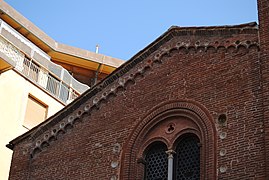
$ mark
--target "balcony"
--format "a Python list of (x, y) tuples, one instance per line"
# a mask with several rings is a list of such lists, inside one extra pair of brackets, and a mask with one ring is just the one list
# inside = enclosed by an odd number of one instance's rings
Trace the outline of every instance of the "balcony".
[(67, 70), (51, 61), (49, 56), (44, 52), (20, 34), (15, 30), (0, 19), (0, 65), (4, 64), (3, 68), (7, 69), (10, 67), (41, 88), (65, 104), (67, 104), (84, 92), (90, 87), (79, 82), (70, 75)]

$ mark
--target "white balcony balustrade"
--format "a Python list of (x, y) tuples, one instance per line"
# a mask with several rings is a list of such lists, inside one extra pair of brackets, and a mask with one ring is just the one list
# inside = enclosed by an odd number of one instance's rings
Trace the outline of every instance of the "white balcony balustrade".
[(32, 43), (3, 21), (0, 18), (0, 53), (4, 54), (5, 59), (4, 60), (9, 64), (14, 67), (15, 70), (20, 73), (25, 77), (58, 99), (62, 102), (66, 104), (70, 102), (91, 87), (86, 85), (79, 82), (70, 75), (67, 70), (51, 61), (49, 56), (35, 45)]

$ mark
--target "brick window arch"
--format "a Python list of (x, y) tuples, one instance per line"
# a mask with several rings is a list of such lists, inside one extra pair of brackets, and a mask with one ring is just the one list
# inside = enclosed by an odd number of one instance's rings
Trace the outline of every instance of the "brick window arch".
[[(120, 179), (146, 179), (146, 161), (147, 149), (149, 145), (157, 141), (163, 142), (166, 146), (168, 150), (167, 151), (168, 167), (173, 167), (175, 159), (177, 158), (175, 154), (182, 142), (186, 141), (190, 142), (190, 147), (193, 147), (194, 143), (198, 142), (199, 146), (199, 159), (200, 167), (194, 172), (200, 174), (200, 179), (216, 179), (216, 132), (213, 119), (207, 109), (197, 102), (189, 100), (178, 100), (176, 101), (171, 101), (160, 104), (154, 108), (139, 122), (130, 135), (128, 139), (128, 143), (123, 147), (122, 161), (120, 175)], [(168, 172), (168, 179), (173, 179), (175, 176), (171, 178), (175, 172), (174, 168), (172, 174)], [(191, 174), (191, 172), (186, 172), (186, 174)], [(197, 148), (194, 152), (198, 153)], [(194, 139), (187, 139), (191, 137)]]

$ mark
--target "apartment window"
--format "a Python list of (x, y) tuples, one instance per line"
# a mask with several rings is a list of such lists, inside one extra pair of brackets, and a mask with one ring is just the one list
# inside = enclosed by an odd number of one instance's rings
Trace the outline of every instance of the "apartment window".
[(37, 125), (45, 120), (47, 116), (47, 112), (48, 106), (40, 101), (34, 97), (30, 95), (28, 97), (27, 104), (24, 121), (23, 125), (25, 128), (30, 129)]

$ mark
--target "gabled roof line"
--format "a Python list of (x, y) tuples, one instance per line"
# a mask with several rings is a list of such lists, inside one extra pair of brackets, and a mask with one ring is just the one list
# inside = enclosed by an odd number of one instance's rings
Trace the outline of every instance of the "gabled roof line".
[[(145, 48), (117, 69), (111, 74), (91, 89), (82, 94), (81, 96), (62, 110), (61, 110), (50, 118), (26, 133), (11, 141), (8, 146), (12, 149), (14, 145), (15, 145), (24, 139), (30, 137), (34, 143), (30, 150), (32, 155), (42, 150), (42, 144), (49, 144), (51, 138), (57, 137), (57, 134), (65, 131), (65, 127), (69, 126), (73, 126), (73, 123), (84, 115), (90, 113), (92, 109), (97, 109), (100, 104), (101, 100), (106, 100), (106, 97), (111, 94), (115, 94), (117, 92), (117, 88), (125, 88), (126, 83), (130, 81), (134, 81), (134, 78), (138, 75), (143, 75), (146, 69), (151, 67), (153, 63), (161, 63), (162, 56), (169, 55), (171, 49), (175, 48), (188, 51), (188, 49), (192, 48), (196, 49), (203, 48), (205, 52), (208, 49), (201, 45), (196, 47), (188, 47), (184, 44), (177, 44), (176, 47), (172, 47), (165, 49), (158, 50), (158, 48), (175, 36), (180, 36), (184, 28), (173, 27), (166, 32)], [(233, 26), (232, 30), (236, 30), (237, 33), (244, 34), (253, 33), (257, 34), (257, 30), (256, 26), (250, 26), (247, 23), (246, 26), (243, 26), (243, 31), (241, 25), (237, 26)], [(232, 44), (228, 47), (223, 47), (227, 49), (231, 47), (235, 49), (239, 49), (241, 47), (245, 48), (258, 47), (258, 44), (255, 42), (242, 42), (239, 44)], [(135, 66), (157, 50), (158, 51), (152, 60), (148, 62), (144, 65), (140, 67)], [(92, 97), (92, 102), (81, 109), (77, 111), (80, 105), (91, 99)], [(58, 129), (53, 129), (50, 135), (44, 132), (49, 130), (58, 123), (60, 123)], [(103, 94), (96, 95), (108, 86), (114, 84), (107, 92), (103, 92)], [(207, 47), (217, 51), (219, 48), (217, 47), (209, 46)], [(217, 33), (225, 33), (225, 31), (221, 31), (222, 27), (220, 27)], [(35, 140), (44, 133), (44, 137), (41, 137), (42, 140)], [(130, 73), (126, 77), (122, 77), (128, 72)], [(66, 122), (60, 122), (67, 117)], [(207, 28), (206, 31), (212, 31), (211, 29)], [(193, 32), (197, 28), (191, 28)], [(117, 84), (113, 83), (117, 80)], [(129, 71), (132, 69), (133, 73)], [(213, 29), (214, 32), (217, 29)]]

